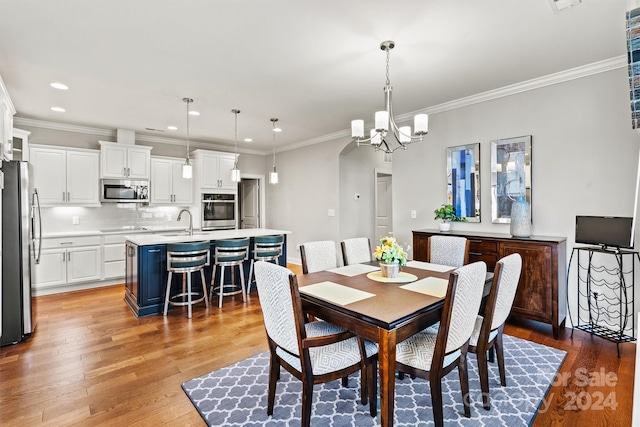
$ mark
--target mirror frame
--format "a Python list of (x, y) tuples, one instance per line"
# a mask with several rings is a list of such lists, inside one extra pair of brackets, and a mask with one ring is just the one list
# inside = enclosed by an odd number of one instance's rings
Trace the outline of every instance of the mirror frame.
[[(456, 216), (462, 217), (466, 218), (467, 222), (480, 222), (481, 202), (480, 191), (481, 187), (480, 182), (480, 143), (471, 144), (452, 147), (447, 147), (447, 202), (453, 206)], [(471, 168), (467, 167), (469, 160), (471, 163)], [(470, 206), (469, 201), (473, 201), (473, 206)]]
[(492, 223), (511, 223), (511, 206), (516, 197), (524, 195), (529, 204), (530, 214), (532, 205), (531, 190), (532, 139), (531, 135), (491, 141), (491, 182), (492, 216)]

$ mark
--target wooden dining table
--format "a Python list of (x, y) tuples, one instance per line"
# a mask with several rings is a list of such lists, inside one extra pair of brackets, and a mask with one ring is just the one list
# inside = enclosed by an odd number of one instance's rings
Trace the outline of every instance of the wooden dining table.
[[(408, 264), (421, 267), (402, 266), (401, 275), (414, 275), (416, 279), (400, 283), (381, 282), (367, 277), (371, 275), (378, 278), (379, 272), (372, 263), (346, 267), (306, 274), (298, 274), (297, 278), (304, 312), (348, 330), (361, 337), (378, 343), (381, 426), (393, 426), (394, 417), (396, 344), (404, 340), (440, 320), (446, 288), (442, 286), (454, 269), (427, 263), (415, 262)], [(488, 273), (485, 290), (487, 296), (493, 274)], [(421, 289), (419, 291), (406, 289), (412, 283)]]

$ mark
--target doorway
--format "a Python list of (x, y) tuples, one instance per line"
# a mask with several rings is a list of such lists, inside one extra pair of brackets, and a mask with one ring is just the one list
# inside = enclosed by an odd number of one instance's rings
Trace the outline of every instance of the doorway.
[(393, 233), (393, 219), (392, 214), (393, 210), (392, 199), (392, 174), (387, 171), (383, 171), (376, 169), (375, 172), (375, 214), (376, 222), (375, 233), (376, 241), (382, 237)]
[(239, 221), (239, 228), (244, 229), (248, 229), (263, 228), (265, 223), (264, 212), (264, 200), (263, 177), (243, 176), (238, 186), (238, 199)]

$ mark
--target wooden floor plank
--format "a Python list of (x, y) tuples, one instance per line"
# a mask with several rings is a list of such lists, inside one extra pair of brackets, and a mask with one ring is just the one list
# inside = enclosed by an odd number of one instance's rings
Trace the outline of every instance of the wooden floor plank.
[[(123, 301), (124, 286), (118, 285), (96, 289), (37, 297), (35, 305), (37, 324), (33, 337), (17, 345), (0, 347), (0, 426), (84, 426), (88, 425), (121, 426), (206, 425), (180, 387), (183, 382), (267, 350), (267, 344), (257, 293), (254, 289), (246, 304), (238, 296), (225, 299), (223, 309), (213, 305), (207, 309), (201, 304), (195, 307), (192, 319), (186, 319), (186, 309), (175, 307), (167, 317), (153, 316), (136, 319)], [(615, 344), (577, 330), (571, 338), (570, 329), (562, 330), (558, 340), (552, 339), (550, 326), (521, 320), (508, 323), (504, 333), (565, 350), (568, 354), (557, 380), (548, 392), (547, 400), (532, 426), (585, 425), (629, 426), (631, 422), (633, 380), (635, 372), (635, 343), (621, 344), (621, 358), (617, 357)], [(583, 384), (581, 374), (586, 375), (614, 375), (615, 385)], [(614, 396), (618, 407), (594, 408), (593, 401), (599, 394)], [(571, 409), (573, 395), (581, 397), (580, 408)], [(585, 404), (591, 398), (591, 407)]]

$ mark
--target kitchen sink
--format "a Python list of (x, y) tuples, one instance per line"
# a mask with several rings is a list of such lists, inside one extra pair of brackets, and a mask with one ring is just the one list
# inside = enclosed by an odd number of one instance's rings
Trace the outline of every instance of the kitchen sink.
[(199, 237), (206, 238), (208, 234), (199, 233), (195, 233), (194, 232), (192, 236), (190, 236), (188, 231), (181, 231), (177, 232), (173, 232), (160, 234), (160, 236), (165, 237), (170, 237), (183, 236), (197, 238), (201, 238)]

